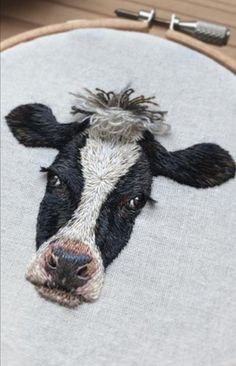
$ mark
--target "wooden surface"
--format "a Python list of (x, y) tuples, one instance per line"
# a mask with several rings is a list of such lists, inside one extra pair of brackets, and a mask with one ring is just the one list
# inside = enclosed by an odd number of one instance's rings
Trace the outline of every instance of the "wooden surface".
[[(2, 0), (1, 39), (2, 40), (22, 32), (42, 26), (75, 19), (91, 19), (113, 17), (115, 8), (124, 8), (137, 11), (141, 9), (146, 9), (155, 8), (158, 16), (169, 19), (172, 13), (174, 13), (183, 19), (198, 19), (215, 22), (228, 26), (231, 30), (231, 35), (228, 46), (220, 48), (216, 47), (224, 54), (230, 56), (236, 59), (236, 0), (127, 0), (31, 0)], [(163, 36), (166, 30), (158, 27), (152, 27), (151, 33)]]

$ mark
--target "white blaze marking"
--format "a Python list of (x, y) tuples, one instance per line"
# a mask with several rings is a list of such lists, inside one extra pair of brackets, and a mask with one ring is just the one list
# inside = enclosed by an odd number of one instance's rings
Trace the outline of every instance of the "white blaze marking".
[(140, 155), (140, 147), (135, 143), (124, 143), (116, 141), (103, 141), (98, 138), (88, 138), (85, 146), (80, 150), (81, 154), (81, 162), (84, 181), (84, 187), (79, 205), (72, 218), (65, 227), (58, 231), (57, 236), (62, 236), (66, 238), (80, 241), (92, 247), (95, 243), (95, 227), (100, 211), (102, 205), (105, 201), (108, 195), (115, 187), (120, 178), (126, 174), (131, 166), (135, 164)]

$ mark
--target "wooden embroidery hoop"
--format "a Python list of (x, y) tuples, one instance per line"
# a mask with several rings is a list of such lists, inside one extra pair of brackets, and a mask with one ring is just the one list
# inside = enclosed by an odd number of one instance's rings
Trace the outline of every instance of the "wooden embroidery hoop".
[[(109, 19), (85, 20), (74, 20), (66, 22), (47, 26), (34, 29), (9, 38), (0, 43), (0, 50), (3, 51), (22, 43), (44, 36), (52, 34), (64, 32), (76, 29), (91, 28), (109, 28), (121, 30), (150, 33), (150, 28), (147, 22), (141, 22), (113, 18)], [(187, 35), (174, 31), (168, 30), (165, 34), (165, 38), (178, 43), (195, 50), (211, 58), (229, 70), (236, 74), (236, 61), (232, 58), (224, 54), (219, 50), (212, 47)]]

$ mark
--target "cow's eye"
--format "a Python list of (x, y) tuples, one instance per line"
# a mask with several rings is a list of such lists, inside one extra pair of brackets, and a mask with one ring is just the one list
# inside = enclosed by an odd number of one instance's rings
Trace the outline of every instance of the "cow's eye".
[(128, 205), (126, 205), (128, 209), (132, 210), (136, 210), (140, 209), (145, 205), (146, 201), (146, 199), (144, 195), (139, 195), (141, 196), (137, 196), (131, 199), (127, 204)]
[(50, 186), (55, 187), (57, 187), (61, 185), (61, 182), (58, 176), (56, 175), (52, 176), (51, 176), (49, 180)]

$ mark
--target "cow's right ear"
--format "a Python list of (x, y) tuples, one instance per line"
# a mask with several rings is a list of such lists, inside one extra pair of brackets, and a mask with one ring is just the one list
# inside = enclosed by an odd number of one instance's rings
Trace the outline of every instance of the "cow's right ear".
[(25, 105), (21, 105), (11, 111), (6, 117), (7, 124), (15, 137), (22, 145), (33, 147), (44, 147), (55, 148), (59, 150), (77, 134), (83, 131), (88, 125), (88, 119), (81, 123), (75, 122), (63, 124), (59, 123), (58, 122), (53, 114), (51, 109), (45, 105), (41, 104), (27, 104)]

